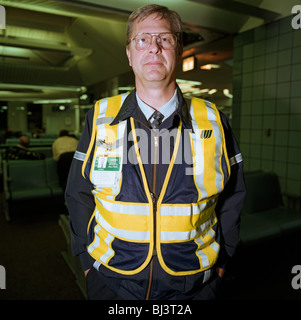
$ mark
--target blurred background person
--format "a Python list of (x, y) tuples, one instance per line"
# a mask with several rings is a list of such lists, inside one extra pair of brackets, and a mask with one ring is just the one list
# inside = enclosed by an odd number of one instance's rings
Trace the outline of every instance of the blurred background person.
[(71, 136), (67, 130), (61, 130), (58, 138), (54, 142), (52, 146), (53, 158), (57, 163), (57, 170), (61, 188), (65, 190), (67, 180), (70, 166), (73, 158), (74, 153), (77, 149), (78, 141), (74, 136)]
[(8, 151), (7, 156), (8, 160), (40, 160), (45, 158), (45, 155), (41, 153), (35, 152), (28, 149), (28, 148), (30, 144), (30, 138), (26, 136), (21, 136), (18, 141), (17, 145), (9, 148)]

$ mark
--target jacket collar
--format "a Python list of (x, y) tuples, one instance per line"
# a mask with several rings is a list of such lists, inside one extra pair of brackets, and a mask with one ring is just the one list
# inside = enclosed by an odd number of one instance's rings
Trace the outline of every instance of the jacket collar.
[[(134, 89), (126, 98), (121, 107), (120, 110), (115, 118), (111, 123), (110, 125), (114, 125), (134, 115), (139, 108), (138, 105), (136, 98), (136, 89)], [(183, 127), (187, 129), (192, 129), (191, 119), (190, 117), (189, 106), (187, 106), (187, 102), (186, 101), (183, 97), (182, 93), (179, 87), (177, 85), (177, 94), (179, 103), (178, 106), (177, 110), (174, 112), (180, 117), (181, 121), (182, 119)]]

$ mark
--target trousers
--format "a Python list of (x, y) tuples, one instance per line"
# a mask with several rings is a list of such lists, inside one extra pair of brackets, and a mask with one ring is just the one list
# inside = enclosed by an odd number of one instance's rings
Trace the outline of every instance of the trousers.
[[(92, 268), (88, 273), (86, 277), (86, 284), (87, 296), (88, 300), (128, 300), (127, 298), (121, 297), (115, 292), (108, 287), (102, 280), (99, 273), (96, 269)], [(197, 290), (195, 294), (189, 297), (188, 300), (217, 300), (219, 291), (221, 286), (222, 279), (218, 275), (215, 271), (210, 279), (206, 282)]]

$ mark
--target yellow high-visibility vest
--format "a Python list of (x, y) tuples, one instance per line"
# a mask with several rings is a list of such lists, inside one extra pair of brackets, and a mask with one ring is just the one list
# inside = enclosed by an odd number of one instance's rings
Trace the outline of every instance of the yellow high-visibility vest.
[[(155, 251), (163, 270), (172, 275), (188, 275), (204, 271), (210, 268), (216, 263), (220, 248), (220, 236), (215, 209), (218, 198), (230, 176), (230, 166), (226, 148), (224, 133), (219, 112), (214, 104), (204, 100), (195, 98), (191, 100), (190, 112), (193, 130), (186, 133), (180, 122), (175, 138), (174, 149), (162, 188), (154, 206), (153, 198), (149, 189), (138, 145), (137, 130), (134, 119), (130, 118), (112, 126), (110, 124), (117, 114), (127, 95), (123, 94), (98, 101), (95, 106), (92, 132), (93, 136), (82, 169), (83, 176), (91, 181), (96, 205), (87, 230), (89, 240), (88, 252), (98, 262), (118, 273), (129, 275), (137, 274), (147, 266)], [(192, 161), (191, 165), (178, 165), (177, 159), (184, 134), (188, 134), (190, 142), (188, 148)], [(131, 147), (138, 165), (127, 162), (126, 155)], [(128, 132), (131, 132), (131, 139), (127, 138)]]

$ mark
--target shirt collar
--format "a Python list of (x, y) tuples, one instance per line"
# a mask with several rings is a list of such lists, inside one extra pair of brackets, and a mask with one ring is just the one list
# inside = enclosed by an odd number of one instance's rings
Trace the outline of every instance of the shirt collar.
[[(136, 109), (139, 109), (137, 100), (136, 95), (136, 89), (134, 89), (126, 98), (122, 105), (120, 110), (115, 118), (111, 123), (110, 125), (114, 125), (130, 117), (135, 113)], [(176, 96), (178, 103), (176, 109), (176, 110), (171, 111), (173, 112), (179, 116), (183, 123), (184, 128), (188, 129), (192, 129), (192, 127), (189, 109), (190, 105), (188, 107), (186, 101), (183, 97), (182, 93), (178, 86), (177, 85), (176, 93), (172, 99)]]
[[(175, 90), (175, 92), (172, 98), (165, 104), (158, 109), (158, 111), (164, 115), (163, 121), (166, 119), (177, 110), (179, 102), (178, 101), (177, 90)], [(147, 119), (149, 119), (155, 110), (141, 100), (136, 91), (136, 97), (138, 105), (141, 110)]]

